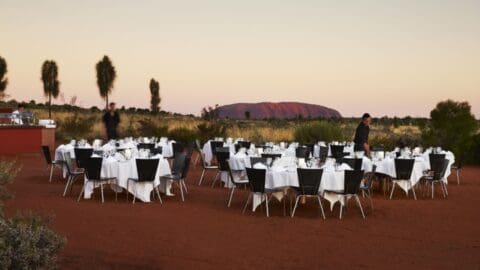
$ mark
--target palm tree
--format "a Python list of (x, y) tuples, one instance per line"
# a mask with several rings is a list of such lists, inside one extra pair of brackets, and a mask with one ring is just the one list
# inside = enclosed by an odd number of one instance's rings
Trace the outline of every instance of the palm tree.
[(5, 76), (7, 72), (7, 64), (5, 59), (0, 56), (0, 100), (2, 100), (4, 96), (4, 92), (6, 89), (8, 83), (8, 79)]
[(97, 79), (97, 83), (101, 97), (105, 99), (106, 103), (106, 109), (108, 109), (108, 96), (111, 92), (113, 88), (113, 84), (116, 77), (116, 70), (108, 56), (105, 55), (102, 60), (97, 63), (96, 65)]
[(49, 118), (51, 119), (51, 104), (52, 96), (55, 100), (58, 96), (60, 91), (60, 83), (58, 80), (58, 68), (56, 62), (52, 60), (46, 60), (42, 66), (41, 75), (41, 79), (43, 83), (44, 94), (48, 99)]
[(151, 111), (154, 113), (158, 113), (160, 109), (160, 105), (159, 107), (161, 101), (160, 92), (159, 93), (160, 87), (159, 82), (152, 78), (150, 81), (150, 85), (151, 99), (150, 103)]

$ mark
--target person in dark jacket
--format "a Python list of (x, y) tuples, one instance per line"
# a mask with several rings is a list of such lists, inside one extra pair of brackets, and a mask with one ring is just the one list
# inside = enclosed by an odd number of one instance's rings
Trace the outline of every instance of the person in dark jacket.
[(118, 135), (117, 131), (120, 120), (119, 114), (116, 110), (116, 107), (114, 102), (113, 102), (109, 104), (109, 110), (104, 114), (102, 119), (105, 126), (108, 140), (117, 139)]
[(371, 122), (371, 118), (370, 114), (366, 113), (362, 116), (362, 120), (359, 124), (356, 129), (354, 140), (355, 145), (354, 146), (354, 151), (365, 151), (366, 156), (370, 156), (370, 147), (368, 142), (369, 132), (369, 127)]

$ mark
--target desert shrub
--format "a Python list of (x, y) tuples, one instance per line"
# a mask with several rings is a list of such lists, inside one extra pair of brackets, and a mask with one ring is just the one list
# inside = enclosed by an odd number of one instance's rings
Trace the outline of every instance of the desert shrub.
[(477, 134), (473, 136), (472, 142), (471, 151), (470, 150), (471, 155), (467, 157), (465, 161), (474, 164), (480, 164), (480, 134)]
[(0, 219), (0, 261), (1, 269), (56, 269), (57, 254), (64, 245), (65, 239), (57, 234), (49, 228), (51, 218), (44, 217), (31, 213), (23, 215), (19, 214), (10, 219)]
[(369, 138), (369, 143), (372, 149), (376, 147), (382, 147), (386, 150), (392, 150), (395, 148), (396, 144), (396, 136), (395, 136), (391, 134), (383, 134), (381, 135), (373, 136)]
[[(157, 124), (156, 122), (149, 118), (143, 118), (139, 120), (138, 121), (138, 128), (134, 131), (129, 131), (132, 132), (128, 135), (132, 136), (139, 135), (137, 136), (153, 137), (151, 136), (160, 137), (167, 136), (168, 134), (168, 126), (164, 125)], [(133, 124), (133, 121), (130, 121), (131, 124)], [(135, 134), (130, 134), (133, 133)]]
[(65, 240), (49, 228), (51, 217), (46, 218), (30, 213), (24, 215), (18, 214), (12, 218), (6, 218), (3, 214), (3, 202), (11, 197), (4, 186), (13, 181), (19, 169), (15, 162), (0, 161), (0, 214), (0, 253), (0, 269), (56, 269), (56, 264), (57, 254), (63, 246)]
[(437, 104), (430, 114), (431, 119), (422, 132), (422, 138), (425, 145), (434, 146), (441, 146), (442, 148), (451, 150), (459, 160), (468, 160), (471, 154), (471, 149), (478, 126), (474, 116), (471, 112), (471, 108), (468, 102), (456, 102), (451, 100), (447, 100)]
[(67, 140), (83, 138), (88, 139), (95, 139), (95, 135), (91, 133), (95, 122), (99, 121), (96, 115), (89, 115), (83, 116), (78, 112), (74, 112), (72, 115), (68, 116), (62, 120), (57, 120), (57, 124), (56, 135), (57, 139), (62, 140)]
[(198, 134), (198, 138), (203, 142), (204, 142), (214, 137), (225, 137), (227, 133), (227, 127), (221, 122), (205, 122), (207, 123), (202, 123), (198, 125), (197, 126)]
[(337, 140), (342, 140), (345, 138), (340, 127), (338, 125), (324, 121), (320, 121), (318, 122), (308, 123), (300, 125), (295, 129), (294, 134), (294, 139), (300, 143), (313, 143), (319, 141), (326, 141), (328, 142)]
[(170, 130), (168, 136), (169, 138), (179, 142), (191, 142), (195, 141), (198, 137), (198, 132), (184, 127), (180, 127)]

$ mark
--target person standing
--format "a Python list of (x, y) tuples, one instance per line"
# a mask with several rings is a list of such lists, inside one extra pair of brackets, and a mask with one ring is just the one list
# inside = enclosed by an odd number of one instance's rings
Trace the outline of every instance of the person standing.
[(354, 151), (364, 151), (368, 157), (369, 155), (370, 157), (370, 147), (368, 142), (369, 132), (370, 131), (369, 127), (371, 123), (371, 118), (370, 114), (366, 113), (362, 115), (362, 120), (359, 124), (356, 129), (354, 140), (355, 145), (354, 146)]
[(108, 140), (117, 139), (118, 135), (117, 131), (120, 120), (119, 114), (116, 109), (115, 103), (113, 102), (109, 104), (109, 109), (103, 116), (103, 120), (106, 130)]
[(17, 110), (13, 111), (12, 114), (12, 123), (17, 125), (21, 125), (23, 124), (23, 120), (22, 118), (25, 111), (25, 105), (23, 104), (18, 104)]

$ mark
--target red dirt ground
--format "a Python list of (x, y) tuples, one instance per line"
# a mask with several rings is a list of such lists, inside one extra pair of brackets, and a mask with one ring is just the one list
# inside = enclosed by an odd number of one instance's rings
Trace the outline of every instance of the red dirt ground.
[[(394, 200), (387, 200), (378, 191), (374, 198), (374, 212), (369, 211), (366, 222), (352, 203), (343, 220), (338, 219), (338, 207), (333, 212), (327, 211), (327, 220), (323, 222), (313, 201), (301, 206), (293, 219), (282, 215), (282, 204), (271, 202), (271, 218), (266, 218), (263, 211), (240, 213), (247, 194), (244, 190), (236, 194), (231, 208), (226, 208), (227, 190), (219, 187), (212, 189), (207, 183), (200, 187), (196, 185), (200, 172), (199, 168), (194, 168), (188, 178), (189, 193), (185, 203), (181, 203), (178, 196), (164, 199), (164, 204), (127, 203), (123, 194), (115, 203), (113, 192), (108, 190), (105, 204), (101, 204), (98, 192), (93, 200), (75, 201), (81, 188), (77, 183), (70, 197), (61, 197), (65, 183), (58, 172), (50, 185), (44, 162), (40, 155), (23, 155), (16, 159), (24, 167), (10, 188), (16, 197), (7, 203), (6, 210), (9, 215), (18, 210), (32, 209), (41, 213), (56, 215), (53, 225), (56, 230), (67, 238), (68, 242), (60, 255), (59, 264), (61, 269), (254, 269), (309, 269), (330, 268), (347, 269), (480, 269), (480, 180), (480, 167), (469, 167), (464, 169), (460, 187), (452, 182), (448, 187), (450, 196), (444, 200), (438, 192), (434, 201), (422, 196), (417, 202), (398, 193)], [(209, 182), (214, 175), (208, 175)]]

